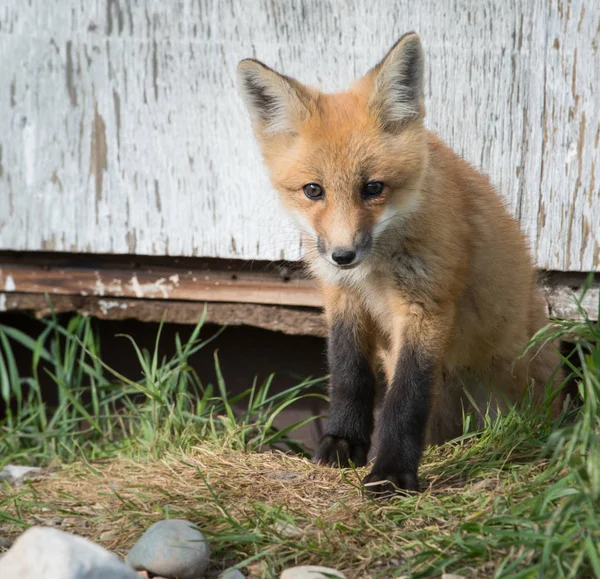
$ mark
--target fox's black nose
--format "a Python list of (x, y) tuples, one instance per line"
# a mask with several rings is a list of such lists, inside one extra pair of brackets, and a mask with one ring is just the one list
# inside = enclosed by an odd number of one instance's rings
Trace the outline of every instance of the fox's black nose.
[(356, 256), (356, 252), (352, 250), (337, 250), (332, 253), (332, 259), (339, 265), (347, 265), (353, 262)]

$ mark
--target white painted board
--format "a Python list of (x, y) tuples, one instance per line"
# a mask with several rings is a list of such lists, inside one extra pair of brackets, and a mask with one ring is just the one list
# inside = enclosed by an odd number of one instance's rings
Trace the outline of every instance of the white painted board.
[(144, 0), (0, 0), (0, 249), (218, 257), (249, 259), (298, 259), (300, 247), (299, 235), (283, 214), (266, 177), (235, 82), (236, 63), (249, 55), (303, 81), (330, 90), (342, 89), (378, 61), (404, 31), (420, 32), (428, 59), (427, 88), (428, 123), (466, 159), (490, 174), (529, 238), (539, 268), (582, 272), (600, 269), (600, 5), (597, 0), (535, 0), (511, 3), (500, 0)]

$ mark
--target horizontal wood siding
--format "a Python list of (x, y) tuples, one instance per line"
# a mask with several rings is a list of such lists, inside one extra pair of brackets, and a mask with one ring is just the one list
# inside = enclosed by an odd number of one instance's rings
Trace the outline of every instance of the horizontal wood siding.
[(490, 174), (529, 237), (538, 267), (569, 271), (599, 270), (600, 254), (600, 3), (596, 0), (506, 2), (502, 0), (254, 0), (243, 2), (232, 0), (2, 0), (0, 10), (0, 249), (261, 259), (298, 259), (301, 250), (298, 232), (283, 215), (263, 169), (235, 83), (235, 67), (240, 58), (253, 56), (306, 82), (332, 90), (340, 89), (375, 64), (401, 33), (413, 29), (421, 33), (428, 59), (427, 86), (428, 123), (460, 153)]

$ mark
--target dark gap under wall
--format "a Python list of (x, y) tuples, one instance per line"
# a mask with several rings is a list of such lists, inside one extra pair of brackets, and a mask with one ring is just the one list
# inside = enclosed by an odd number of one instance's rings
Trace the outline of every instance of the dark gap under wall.
[[(229, 393), (234, 395), (251, 387), (255, 376), (259, 384), (265, 381), (272, 372), (276, 374), (272, 386), (273, 392), (279, 392), (297, 384), (307, 377), (319, 377), (327, 374), (324, 339), (308, 336), (293, 336), (247, 326), (232, 326), (226, 328), (217, 338), (192, 357), (191, 364), (204, 385), (211, 383), (216, 387), (216, 377), (213, 354), (218, 349), (219, 362)], [(134, 381), (141, 377), (141, 370), (133, 347), (125, 337), (115, 337), (118, 333), (130, 335), (141, 348), (153, 351), (159, 324), (133, 320), (117, 321), (94, 319), (94, 325), (100, 337), (102, 358), (107, 365)], [(311, 415), (327, 414), (326, 402), (315, 397), (298, 402), (282, 412), (275, 424), (280, 428), (299, 421)], [(0, 324), (20, 329), (35, 339), (45, 327), (41, 322), (26, 314), (5, 313), (0, 315)], [(186, 342), (194, 327), (190, 325), (164, 324), (160, 342), (160, 355), (169, 357), (174, 354), (176, 332)], [(317, 420), (303, 427), (294, 433), (294, 438), (301, 439), (309, 448), (314, 448), (322, 427), (321, 421)], [(23, 348), (13, 344), (16, 360), (22, 375), (31, 375), (31, 354)], [(43, 386), (48, 393), (48, 403), (56, 402), (50, 398), (56, 390), (50, 378), (43, 373)], [(215, 325), (206, 325), (201, 332), (201, 338), (208, 338), (220, 329)], [(0, 400), (0, 415), (5, 411)], [(66, 322), (68, 315), (62, 315), (61, 321)]]

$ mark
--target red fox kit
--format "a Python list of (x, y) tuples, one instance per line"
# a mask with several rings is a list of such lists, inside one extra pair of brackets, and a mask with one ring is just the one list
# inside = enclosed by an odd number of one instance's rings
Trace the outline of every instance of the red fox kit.
[(424, 444), (441, 442), (460, 434), (465, 387), (477, 401), (491, 384), (504, 398), (517, 403), (532, 378), (535, 398), (540, 399), (559, 362), (551, 347), (518, 359), (520, 353), (534, 333), (547, 323), (545, 309), (524, 237), (486, 177), (457, 156), (437, 136), (425, 128), (423, 95), (424, 55), (417, 33), (403, 35), (381, 62), (343, 94), (325, 94), (278, 73), (255, 60), (243, 60), (238, 67), (239, 86), (272, 181), (288, 211), (296, 217), (305, 234), (305, 262), (321, 285), (329, 328), (328, 357), (331, 375), (331, 407), (327, 429), (317, 451), (317, 461), (333, 466), (366, 465), (374, 424), (376, 376), (381, 367), (388, 383), (381, 410), (377, 457), (365, 483), (373, 493), (418, 489), (417, 471)]

